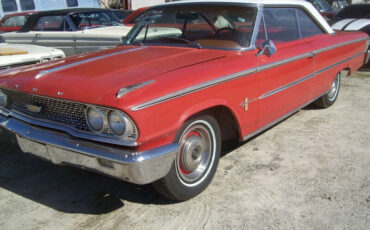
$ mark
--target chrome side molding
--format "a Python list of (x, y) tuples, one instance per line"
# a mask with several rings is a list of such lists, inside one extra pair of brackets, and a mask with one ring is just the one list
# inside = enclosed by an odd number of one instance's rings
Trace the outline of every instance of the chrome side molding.
[[(187, 88), (165, 95), (132, 107), (130, 111), (136, 111), (144, 109), (179, 97), (195, 92), (229, 81), (237, 79), (242, 77), (246, 77), (251, 74), (267, 70), (277, 66), (283, 65), (291, 62), (310, 57), (314, 57), (319, 53), (354, 43), (369, 39), (367, 37), (337, 44), (326, 48), (320, 49), (314, 51), (301, 54), (296, 56), (281, 60), (271, 63), (244, 70), (233, 74), (228, 75)], [(351, 57), (316, 72), (310, 75), (298, 80), (298, 83), (294, 83), (293, 85), (297, 84), (315, 76), (317, 74), (331, 68), (344, 62), (360, 55), (365, 52), (362, 52)], [(261, 97), (267, 97), (262, 95)]]

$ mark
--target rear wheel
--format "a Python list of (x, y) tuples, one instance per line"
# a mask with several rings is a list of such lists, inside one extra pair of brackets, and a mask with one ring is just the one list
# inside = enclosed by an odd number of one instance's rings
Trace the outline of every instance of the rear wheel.
[(157, 191), (168, 198), (180, 201), (187, 200), (201, 193), (210, 183), (217, 169), (220, 153), (220, 129), (216, 120), (212, 116), (204, 115), (188, 121), (184, 124), (180, 130), (176, 139), (180, 145), (173, 165), (169, 173), (163, 178), (153, 184)]
[(314, 102), (315, 104), (316, 105), (321, 108), (327, 108), (334, 104), (337, 98), (339, 92), (340, 86), (340, 74), (339, 72), (336, 76), (329, 89), (328, 92)]

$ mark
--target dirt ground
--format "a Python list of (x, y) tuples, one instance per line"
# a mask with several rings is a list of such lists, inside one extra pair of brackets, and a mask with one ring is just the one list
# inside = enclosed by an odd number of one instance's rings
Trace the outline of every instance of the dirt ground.
[(178, 229), (348, 229), (370, 229), (370, 72), (358, 72), (351, 77), (342, 79), (342, 85), (339, 97), (335, 105), (325, 110), (319, 110), (309, 106), (253, 139), (224, 152), (216, 175), (212, 183), (205, 192), (190, 201), (179, 203), (173, 203), (159, 196), (151, 186), (137, 186), (100, 175), (69, 167), (56, 166), (23, 153), (10, 140), (3, 131), (0, 140), (0, 229)]

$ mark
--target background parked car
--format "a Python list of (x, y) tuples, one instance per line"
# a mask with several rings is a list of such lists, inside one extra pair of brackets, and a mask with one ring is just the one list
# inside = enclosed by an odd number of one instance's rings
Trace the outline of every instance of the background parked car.
[(127, 26), (133, 26), (136, 22), (137, 18), (143, 14), (149, 7), (143, 7), (141, 8), (140, 8), (136, 10), (123, 20), (123, 24)]
[(37, 13), (30, 16), (23, 27), (19, 32), (15, 32), (3, 34), (5, 41), (14, 44), (31, 44), (57, 48), (63, 50), (67, 56), (100, 50), (116, 46), (122, 42), (122, 37), (126, 35), (131, 28), (123, 25), (119, 19), (108, 9), (85, 9), (78, 8), (53, 11), (46, 11)]
[(87, 8), (85, 7), (94, 8), (100, 8), (99, 0), (0, 0), (0, 19), (3, 15), (10, 14), (19, 12), (32, 11), (38, 11), (53, 10), (71, 8)]
[(349, 5), (348, 4), (346, 1), (347, 0), (326, 0), (329, 4), (330, 5), (331, 5), (334, 10), (339, 10)]
[(332, 26), (332, 28), (336, 30), (349, 31), (359, 30), (365, 32), (370, 36), (370, 4), (358, 4), (354, 5), (350, 5), (344, 8), (337, 13), (333, 19), (329, 22)]
[[(366, 33), (370, 36), (370, 4), (357, 4), (355, 5), (350, 5), (340, 10), (337, 14), (330, 22), (334, 30), (347, 31), (362, 31)], [(362, 67), (362, 69), (370, 69), (370, 62)]]
[(29, 12), (25, 12), (10, 14), (4, 16), (0, 21), (0, 31), (3, 32), (8, 32), (19, 31), (24, 24), (28, 17), (32, 14), (37, 13), (37, 11), (33, 11)]
[(113, 9), (112, 10), (112, 11), (118, 19), (119, 18), (122, 21), (123, 20), (129, 16), (133, 11), (129, 10)]
[(9, 68), (45, 62), (65, 57), (64, 52), (61, 50), (53, 48), (32, 45), (12, 44), (6, 44), (2, 37), (0, 37), (0, 69), (4, 69)]
[(336, 13), (334, 9), (324, 0), (305, 0), (311, 3), (320, 13), (323, 17), (327, 20), (331, 19)]

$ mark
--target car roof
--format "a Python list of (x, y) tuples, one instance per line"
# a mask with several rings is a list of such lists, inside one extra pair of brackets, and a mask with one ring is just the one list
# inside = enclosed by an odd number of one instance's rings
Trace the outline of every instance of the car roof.
[(8, 18), (13, 17), (27, 15), (38, 13), (40, 11), (28, 11), (24, 12), (21, 12), (9, 14), (4, 15), (1, 19), (0, 21), (3, 21)]
[(168, 5), (187, 4), (216, 3), (240, 3), (249, 4), (257, 6), (259, 5), (268, 6), (297, 6), (305, 9), (305, 11), (309, 13), (314, 18), (317, 23), (321, 25), (321, 28), (326, 32), (330, 34), (334, 34), (335, 32), (334, 31), (329, 25), (326, 21), (312, 4), (304, 0), (183, 0), (181, 1), (176, 1), (156, 6), (154, 6), (154, 8), (159, 6)]

